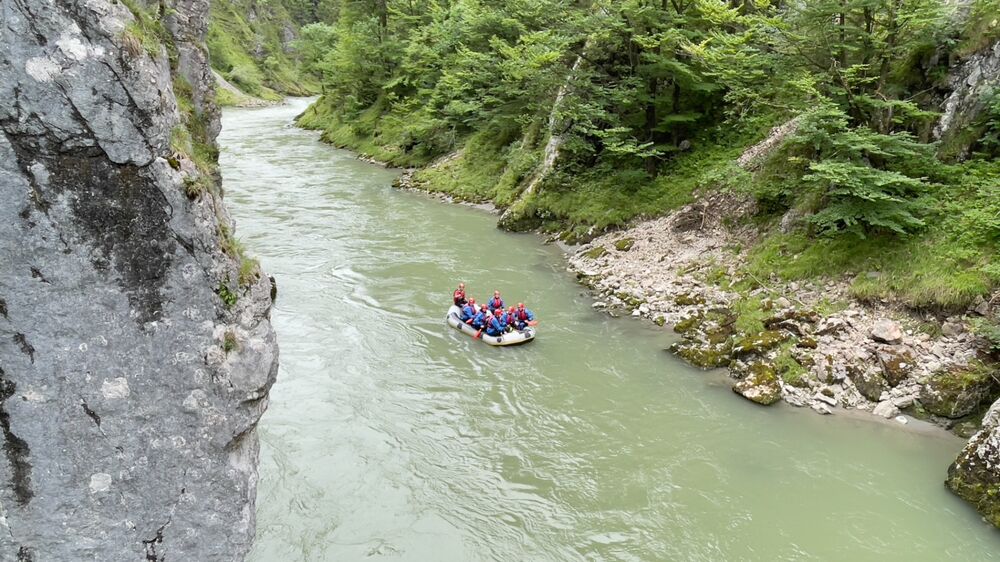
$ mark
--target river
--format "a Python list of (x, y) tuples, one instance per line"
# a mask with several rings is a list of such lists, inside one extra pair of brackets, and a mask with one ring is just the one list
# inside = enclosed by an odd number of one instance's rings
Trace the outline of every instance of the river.
[[(632, 319), (614, 319), (590, 309), (591, 300), (567, 272), (561, 252), (533, 236), (504, 233), (494, 227), (496, 216), (389, 187), (395, 173), (318, 142), (316, 135), (290, 126), (307, 101), (297, 99), (282, 107), (226, 110), (220, 139), (224, 186), (240, 237), (279, 284), (273, 319), (281, 347), (281, 369), (259, 429), (261, 452), (257, 538), (252, 561), (391, 559), (412, 561), (543, 560), (983, 560), (1000, 558), (1000, 535), (942, 486), (946, 469), (963, 442), (938, 430), (917, 431), (844, 415), (824, 417), (782, 406), (763, 408), (732, 394), (724, 377), (695, 370), (664, 351), (672, 340), (669, 332)], [(522, 348), (491, 348), (446, 327), (443, 315), (458, 279), (482, 299), (496, 287), (510, 300), (525, 300), (541, 319), (538, 340)]]

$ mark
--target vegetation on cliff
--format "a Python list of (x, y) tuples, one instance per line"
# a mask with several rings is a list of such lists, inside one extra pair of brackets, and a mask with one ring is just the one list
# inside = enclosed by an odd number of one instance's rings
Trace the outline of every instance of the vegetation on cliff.
[[(211, 10), (207, 42), (213, 69), (229, 82), (250, 96), (271, 101), (278, 101), (285, 95), (311, 95), (317, 91), (317, 84), (311, 76), (303, 72), (295, 44), (299, 27), (312, 20), (313, 16), (302, 3), (293, 1), (215, 0), (211, 3)], [(228, 90), (219, 89), (219, 102), (224, 105), (234, 105), (237, 101)]]
[[(948, 92), (948, 72), (962, 56), (993, 41), (998, 32), (987, 15), (997, 0), (977, 0), (964, 19), (938, 0), (822, 0), (806, 3), (696, 0), (563, 3), (555, 0), (439, 3), (421, 0), (366, 2), (344, 1), (326, 3), (332, 19), (303, 28), (300, 52), (305, 70), (320, 77), (324, 97), (300, 118), (302, 125), (323, 130), (324, 139), (400, 166), (428, 166), (414, 175), (418, 186), (469, 200), (490, 200), (516, 214), (505, 225), (590, 233), (670, 211), (709, 191), (735, 192), (757, 201), (756, 222), (765, 236), (751, 252), (754, 268), (787, 278), (856, 275), (855, 292), (859, 298), (894, 298), (914, 306), (962, 308), (1000, 283), (1000, 266), (994, 260), (1000, 238), (999, 167), (989, 159), (996, 151), (1000, 105), (993, 103), (972, 129), (943, 147), (933, 141), (937, 111)], [(736, 165), (736, 158), (776, 125), (794, 120), (790, 133), (756, 161)], [(524, 189), (538, 174), (553, 137), (559, 137), (557, 161), (534, 190)]]

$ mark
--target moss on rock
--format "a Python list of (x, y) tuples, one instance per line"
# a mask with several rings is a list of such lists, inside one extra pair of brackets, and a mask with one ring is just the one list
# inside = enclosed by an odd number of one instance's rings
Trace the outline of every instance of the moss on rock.
[(756, 403), (763, 405), (770, 405), (779, 401), (781, 397), (781, 388), (778, 376), (775, 370), (772, 366), (762, 362), (754, 362), (748, 368), (748, 373), (745, 378), (735, 383), (732, 388), (734, 392)]
[(789, 337), (781, 331), (771, 330), (765, 330), (760, 332), (739, 338), (734, 342), (733, 349), (734, 355), (740, 356), (755, 355), (759, 355), (778, 346), (787, 341)]
[(602, 246), (596, 246), (586, 251), (583, 254), (584, 257), (590, 259), (597, 259), (607, 254), (607, 249)]
[(996, 396), (996, 382), (992, 375), (991, 368), (982, 364), (973, 364), (966, 368), (943, 371), (936, 373), (922, 385), (919, 398), (920, 402), (926, 410), (933, 414), (953, 419), (960, 418), (973, 412), (979, 405)]
[(870, 369), (848, 366), (848, 375), (860, 393), (869, 400), (874, 401), (879, 401), (882, 393), (890, 387), (881, 373)]
[(1000, 463), (1000, 402), (995, 403), (983, 419), (983, 428), (968, 443), (953, 464), (949, 467), (946, 485), (956, 494), (972, 504), (983, 516), (986, 520), (995, 526), (1000, 527), (1000, 472), (996, 468)]
[(728, 366), (731, 360), (728, 347), (724, 346), (714, 346), (702, 344), (695, 342), (690, 341), (675, 344), (671, 347), (671, 351), (691, 364), (701, 368), (708, 369), (719, 368)]
[(911, 354), (907, 351), (901, 351), (889, 350), (878, 353), (879, 360), (885, 379), (890, 386), (895, 387), (909, 377), (915, 365), (915, 362)]
[(704, 297), (698, 295), (684, 294), (680, 294), (675, 299), (675, 304), (683, 306), (691, 306), (705, 304), (705, 300)]
[(634, 240), (631, 238), (623, 238), (615, 243), (614, 246), (617, 251), (623, 252), (627, 252), (632, 248), (634, 244)]

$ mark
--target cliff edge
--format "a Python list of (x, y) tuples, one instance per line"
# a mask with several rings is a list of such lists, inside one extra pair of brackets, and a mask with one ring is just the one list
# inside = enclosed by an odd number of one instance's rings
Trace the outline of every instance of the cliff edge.
[(0, 4), (0, 252), (0, 433), (0, 560), (240, 560), (250, 548), (253, 535), (258, 444), (255, 429), (277, 371), (277, 347), (269, 318), (273, 284), (240, 250), (222, 201), (215, 161), (219, 122), (204, 45), (208, 0), (180, 0), (150, 4), (104, 0), (3, 0)]

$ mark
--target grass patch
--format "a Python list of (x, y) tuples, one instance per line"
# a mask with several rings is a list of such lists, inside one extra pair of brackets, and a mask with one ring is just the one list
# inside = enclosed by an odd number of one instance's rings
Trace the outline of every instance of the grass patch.
[(227, 354), (231, 352), (239, 349), (239, 345), (236, 334), (232, 331), (227, 330), (224, 335), (223, 344), (223, 349)]
[(231, 309), (238, 301), (238, 295), (234, 292), (224, 283), (220, 283), (217, 292), (226, 308)]
[(765, 330), (763, 321), (767, 318), (768, 314), (763, 308), (762, 301), (759, 297), (745, 297), (737, 301), (732, 308), (736, 315), (736, 320), (734, 324), (735, 329), (742, 333), (751, 334), (759, 333)]

